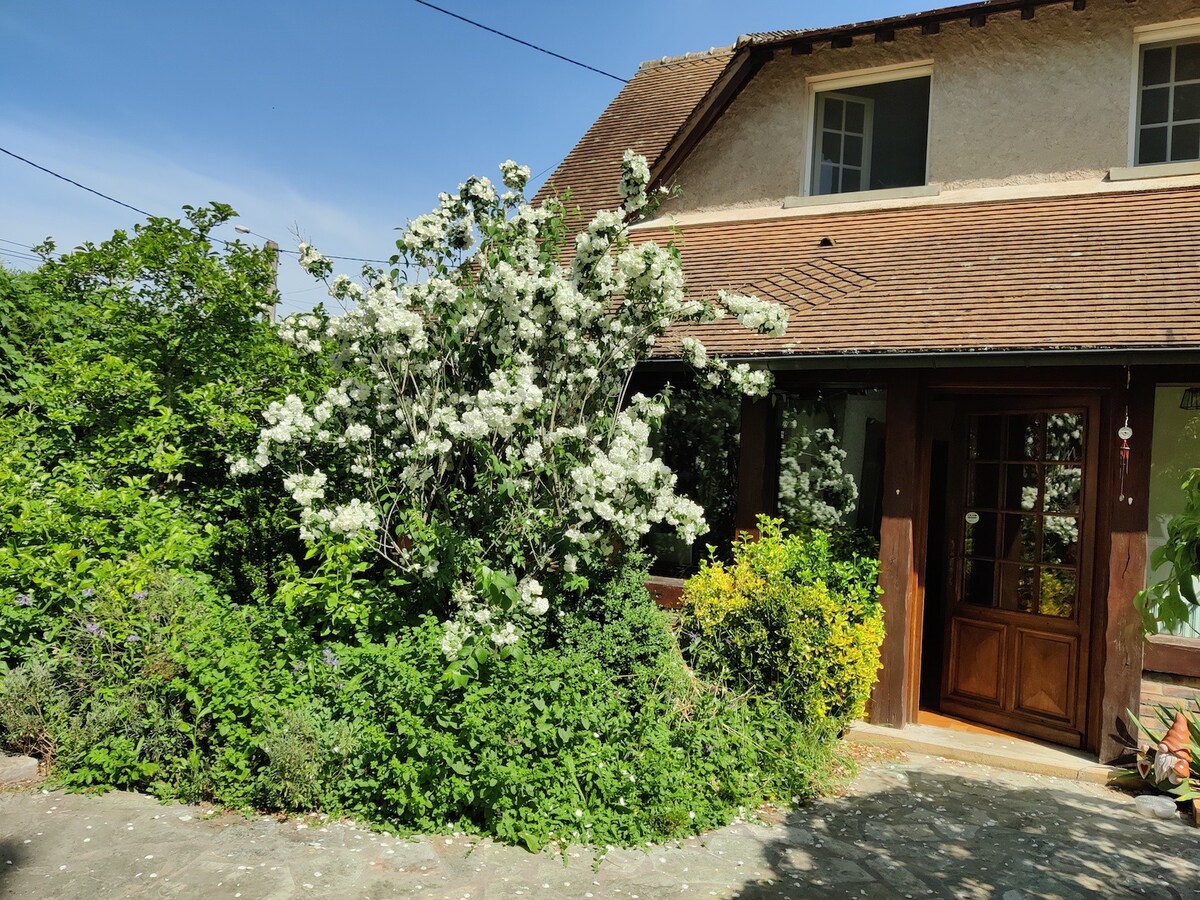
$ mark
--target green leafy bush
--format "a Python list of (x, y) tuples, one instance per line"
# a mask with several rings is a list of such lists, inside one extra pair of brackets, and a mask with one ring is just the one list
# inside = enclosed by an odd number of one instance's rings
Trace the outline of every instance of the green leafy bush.
[(1185, 633), (1200, 602), (1200, 467), (1189, 471), (1181, 487), (1185, 495), (1185, 504), (1182, 512), (1170, 520), (1167, 527), (1167, 540), (1150, 555), (1151, 569), (1165, 568), (1165, 575), (1140, 593), (1135, 601), (1147, 633)]
[(780, 520), (760, 518), (761, 539), (741, 538), (735, 545), (732, 565), (709, 561), (685, 584), (683, 628), (690, 639), (687, 649), (698, 668), (736, 686), (762, 692), (778, 699), (796, 719), (817, 730), (838, 732), (861, 715), (880, 664), (879, 650), (883, 635), (882, 610), (878, 600), (876, 559), (857, 550), (852, 539), (835, 537), (816, 528), (804, 535), (785, 535)]

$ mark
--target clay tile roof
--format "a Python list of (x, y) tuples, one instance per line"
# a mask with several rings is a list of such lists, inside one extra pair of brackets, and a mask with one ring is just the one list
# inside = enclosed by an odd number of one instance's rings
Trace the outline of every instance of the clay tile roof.
[(749, 332), (730, 319), (677, 332), (657, 348), (660, 356), (676, 355), (680, 336), (690, 333), (700, 337), (711, 350), (738, 356), (957, 352), (961, 351), (1200, 348), (1200, 187), (868, 211), (688, 225), (676, 234), (653, 227), (634, 231), (635, 240), (676, 241), (692, 293), (710, 297), (720, 289), (744, 289), (786, 304), (792, 310), (787, 334), (777, 339)]
[(570, 206), (579, 206), (587, 219), (598, 210), (618, 207), (622, 201), (616, 190), (621, 178), (621, 160), (624, 150), (631, 148), (645, 156), (652, 169), (670, 142), (724, 71), (735, 55), (731, 47), (644, 64), (581, 139), (538, 192), (535, 202), (570, 189)]

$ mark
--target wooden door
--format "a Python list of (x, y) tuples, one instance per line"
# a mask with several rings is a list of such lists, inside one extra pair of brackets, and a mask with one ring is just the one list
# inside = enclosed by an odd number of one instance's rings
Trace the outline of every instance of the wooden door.
[(941, 689), (942, 711), (1065, 746), (1083, 747), (1088, 699), (1087, 681), (1093, 576), (1098, 401), (1090, 396), (1002, 402), (960, 401), (951, 456), (946, 535), (948, 547), (945, 653)]

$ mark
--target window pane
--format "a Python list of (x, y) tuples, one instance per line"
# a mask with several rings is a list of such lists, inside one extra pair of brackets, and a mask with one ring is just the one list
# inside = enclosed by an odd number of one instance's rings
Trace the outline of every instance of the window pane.
[[(1148, 561), (1167, 540), (1170, 520), (1184, 511), (1186, 494), (1180, 487), (1188, 471), (1200, 462), (1200, 410), (1184, 408), (1183, 402), (1188, 385), (1157, 387), (1155, 395), (1153, 429), (1151, 441), (1150, 462), (1148, 558), (1146, 573), (1147, 586), (1157, 584), (1168, 576), (1172, 566), (1167, 562), (1157, 569)], [(1189, 622), (1177, 627), (1176, 634), (1193, 637), (1200, 633), (1200, 609), (1193, 609)]]
[(823, 101), (824, 108), (823, 127), (827, 129), (840, 130), (843, 126), (843, 112), (844, 102), (838, 99), (826, 97)]
[(843, 150), (843, 163), (850, 166), (861, 167), (863, 158), (863, 139), (858, 136), (848, 134), (844, 139)]
[(822, 385), (778, 394), (781, 423), (778, 512), (790, 529), (811, 525), (826, 528), (845, 526), (865, 529), (877, 535), (882, 516), (882, 486), (886, 393), (880, 390)]
[(1046, 439), (1047, 443), (1046, 458), (1051, 460), (1074, 461), (1082, 458), (1085, 416), (1078, 413), (1054, 413), (1047, 416), (1046, 427)]
[(1033, 566), (1018, 566), (1001, 564), (1000, 607), (1007, 609), (1013, 609), (1024, 612), (1036, 612), (1038, 605), (1038, 587), (1037, 568)]
[(861, 177), (861, 171), (857, 169), (843, 169), (842, 174), (841, 192), (850, 192), (862, 190)]
[(1017, 414), (1009, 417), (1009, 431), (1007, 441), (1005, 458), (1010, 460), (1037, 459), (1041, 457), (1042, 451), (1041, 414)]
[(1009, 465), (1005, 467), (1006, 475), (1003, 498), (1003, 509), (1015, 511), (1032, 511), (1037, 510), (1039, 481), (1039, 471), (1037, 465)]
[(1200, 83), (1194, 84), (1179, 85), (1175, 89), (1174, 107), (1172, 117), (1173, 121), (1177, 122), (1196, 119), (1200, 119)]
[(969, 515), (978, 516), (977, 522), (965, 521), (964, 542), (964, 554), (969, 556), (994, 557), (996, 549), (997, 514), (988, 512), (978, 512)]
[(1144, 50), (1143, 57), (1142, 81), (1143, 85), (1164, 84), (1170, 80), (1172, 48), (1167, 47)]
[(1035, 563), (1039, 561), (1040, 552), (1038, 534), (1039, 516), (1006, 515), (1004, 519), (1004, 532), (1001, 550), (1001, 557), (1008, 560)]
[(1171, 132), (1171, 161), (1179, 161), (1200, 159), (1200, 123), (1183, 125), (1175, 125)]
[(1180, 44), (1175, 49), (1176, 58), (1174, 80), (1178, 82), (1194, 79), (1200, 79), (1200, 43)]
[(996, 415), (972, 416), (969, 440), (970, 444), (969, 451), (971, 459), (987, 459), (993, 460), (1001, 458), (1001, 452), (1003, 429), (1003, 417)]
[(837, 173), (835, 168), (832, 164), (826, 163), (821, 165), (819, 175), (819, 179), (817, 189), (817, 194), (830, 194), (835, 192), (836, 178)]
[(973, 463), (971, 467), (968, 501), (968, 505), (974, 508), (994, 509), (999, 507), (1000, 465), (985, 463)]
[(962, 602), (980, 606), (990, 607), (994, 605), (995, 593), (995, 563), (988, 560), (977, 560), (969, 559), (964, 562), (963, 587), (961, 598)]
[(837, 163), (842, 162), (842, 137), (840, 133), (836, 132), (824, 132), (822, 135), (821, 150), (822, 160)]
[(1150, 164), (1166, 162), (1167, 156), (1167, 127), (1143, 128), (1140, 133), (1138, 161), (1139, 164)]
[(1080, 500), (1082, 471), (1079, 467), (1069, 466), (1048, 466), (1046, 469), (1044, 511), (1053, 513), (1062, 512), (1071, 513), (1078, 512)]
[(1049, 564), (1073, 566), (1078, 562), (1078, 539), (1079, 535), (1078, 522), (1075, 517), (1059, 516), (1046, 516), (1043, 521), (1042, 561)]
[(718, 559), (729, 560), (733, 530), (740, 437), (740, 401), (716, 392), (676, 385), (660, 429), (656, 430), (652, 439), (655, 449), (677, 478), (676, 491), (702, 506), (709, 529), (690, 547), (678, 537), (673, 528), (657, 524), (646, 537), (645, 546), (651, 557), (653, 572), (658, 575), (684, 577), (696, 571), (699, 562), (707, 556), (707, 545), (716, 546)]
[(847, 103), (846, 108), (845, 131), (860, 135), (865, 133), (865, 105), (860, 103)]
[(1143, 90), (1141, 98), (1140, 124), (1146, 125), (1168, 122), (1170, 87), (1165, 87)]
[(1065, 569), (1043, 568), (1040, 573), (1040, 584), (1041, 594), (1038, 612), (1043, 615), (1065, 618), (1070, 618), (1074, 616), (1076, 589), (1076, 576), (1073, 570)]

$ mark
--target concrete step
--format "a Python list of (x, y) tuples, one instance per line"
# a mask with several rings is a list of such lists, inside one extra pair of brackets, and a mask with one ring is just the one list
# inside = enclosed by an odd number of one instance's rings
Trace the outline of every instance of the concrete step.
[(1089, 754), (1021, 739), (1014, 736), (976, 733), (938, 726), (915, 724), (900, 729), (859, 722), (847, 729), (846, 739), (859, 744), (903, 750), (909, 752), (1021, 772), (1100, 784), (1106, 783), (1121, 770), (1100, 763)]

